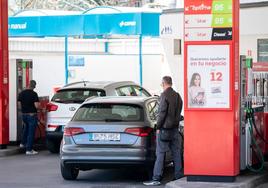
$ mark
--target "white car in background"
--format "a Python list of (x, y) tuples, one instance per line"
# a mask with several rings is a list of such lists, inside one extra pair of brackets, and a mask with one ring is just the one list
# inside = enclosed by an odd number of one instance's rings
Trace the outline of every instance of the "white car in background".
[(116, 96), (141, 96), (148, 97), (152, 95), (143, 88), (137, 84), (133, 82), (129, 81), (115, 82), (94, 82), (82, 81), (68, 84), (58, 90), (54, 95), (51, 100), (47, 105), (47, 114), (46, 137), (46, 142), (47, 148), (50, 152), (55, 153), (59, 152), (60, 145), (63, 135), (64, 126), (69, 122), (76, 111), (81, 105), (85, 100), (91, 97)]

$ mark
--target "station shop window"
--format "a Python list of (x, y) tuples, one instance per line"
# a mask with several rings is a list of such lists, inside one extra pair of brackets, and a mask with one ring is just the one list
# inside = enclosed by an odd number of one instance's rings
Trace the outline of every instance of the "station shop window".
[(173, 47), (174, 51), (174, 55), (181, 55), (181, 39), (174, 39), (173, 41), (174, 49)]
[(258, 44), (258, 62), (268, 62), (268, 39), (259, 39), (257, 40)]
[(140, 1), (135, 1), (135, 7), (141, 7), (142, 6), (142, 2)]

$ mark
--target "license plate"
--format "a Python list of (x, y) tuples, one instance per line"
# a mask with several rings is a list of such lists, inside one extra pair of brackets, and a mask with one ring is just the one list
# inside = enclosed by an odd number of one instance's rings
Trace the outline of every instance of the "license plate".
[(89, 136), (89, 140), (94, 141), (120, 141), (120, 134), (118, 133), (90, 133)]

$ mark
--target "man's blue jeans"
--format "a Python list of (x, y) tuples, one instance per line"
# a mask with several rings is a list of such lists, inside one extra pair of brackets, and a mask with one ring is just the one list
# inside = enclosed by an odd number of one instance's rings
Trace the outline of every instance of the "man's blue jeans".
[(37, 115), (35, 114), (27, 115), (29, 114), (23, 114), (22, 117), (24, 125), (24, 128), (22, 140), (22, 144), (26, 146), (26, 151), (31, 151), (33, 149), (33, 145), (35, 136), (35, 132), (37, 125)]
[(164, 167), (165, 153), (169, 151), (170, 150), (172, 154), (174, 165), (174, 178), (180, 178), (183, 174), (182, 169), (181, 146), (181, 141), (182, 143), (181, 137), (177, 128), (174, 128), (172, 139), (170, 142), (165, 142), (161, 141), (160, 136), (158, 133), (156, 136), (156, 143), (157, 141), (156, 150), (156, 159), (154, 167), (153, 176), (153, 180), (155, 180), (160, 181), (162, 177)]

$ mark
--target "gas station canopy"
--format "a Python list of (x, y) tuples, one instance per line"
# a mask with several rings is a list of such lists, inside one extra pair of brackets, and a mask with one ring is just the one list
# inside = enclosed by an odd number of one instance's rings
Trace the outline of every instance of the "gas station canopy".
[(118, 12), (105, 14), (101, 13), (95, 13), (87, 14), (91, 11), (87, 11), (86, 14), (76, 15), (38, 16), (19, 16), (9, 17), (9, 37), (54, 37), (77, 36), (89, 35), (90, 36), (104, 36), (104, 38), (108, 37), (112, 35), (135, 35), (150, 36), (155, 37), (159, 36), (159, 20), (160, 12)]
[(100, 38), (109, 38), (116, 37), (121, 38), (126, 38), (126, 36), (135, 36), (139, 38), (139, 50), (140, 82), (141, 86), (143, 81), (142, 70), (142, 39), (144, 36), (157, 37), (159, 36), (159, 19), (161, 11), (154, 9), (127, 8), (111, 7), (95, 7), (79, 14), (75, 13), (72, 16), (67, 10), (66, 14), (61, 13), (54, 15), (50, 15), (38, 10), (22, 11), (9, 18), (8, 31), (9, 29), (9, 37), (65, 37), (65, 83), (68, 84), (68, 37), (73, 36), (80, 36)]

